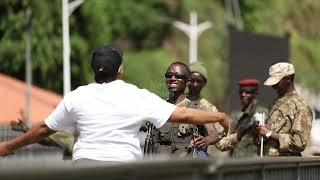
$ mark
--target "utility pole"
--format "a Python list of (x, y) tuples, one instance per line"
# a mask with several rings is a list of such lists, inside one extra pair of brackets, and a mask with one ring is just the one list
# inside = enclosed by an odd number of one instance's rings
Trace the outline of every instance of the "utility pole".
[(198, 24), (197, 21), (197, 16), (196, 12), (191, 12), (190, 15), (190, 25), (180, 21), (174, 21), (173, 25), (185, 33), (189, 38), (189, 63), (191, 64), (195, 62), (197, 62), (197, 54), (198, 48), (197, 50), (198, 42), (198, 37), (206, 30), (212, 27), (212, 23), (208, 21)]
[(25, 103), (26, 114), (22, 113), (24, 114), (21, 115), (26, 117), (22, 117), (25, 121), (26, 119), (26, 123), (29, 124), (31, 119), (31, 103), (32, 83), (32, 63), (31, 59), (32, 35), (32, 12), (30, 8), (27, 8), (26, 13), (26, 20), (27, 24), (26, 29), (27, 32), (26, 37), (26, 44), (25, 57), (26, 65), (25, 69), (26, 85), (26, 91), (25, 89), (26, 97), (26, 105)]
[(62, 16), (63, 36), (63, 91), (65, 96), (71, 90), (71, 86), (70, 57), (70, 44), (69, 25), (69, 17), (75, 9), (81, 5), (84, 1), (82, 0), (75, 0), (69, 4), (69, 0), (62, 0)]
[(238, 29), (243, 30), (244, 26), (243, 21), (241, 15), (241, 11), (240, 6), (238, 0), (225, 0), (225, 7), (227, 14), (227, 19), (226, 19), (228, 23), (235, 25)]

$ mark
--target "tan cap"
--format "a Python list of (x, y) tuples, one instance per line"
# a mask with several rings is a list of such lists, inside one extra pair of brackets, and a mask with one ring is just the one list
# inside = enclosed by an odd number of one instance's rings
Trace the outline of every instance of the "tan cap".
[(189, 67), (191, 73), (194, 72), (196, 72), (203, 76), (207, 81), (207, 72), (203, 65), (204, 64), (198, 61), (197, 62), (190, 64)]
[(286, 76), (291, 75), (295, 73), (294, 66), (292, 64), (284, 62), (280, 62), (273, 65), (269, 68), (269, 77), (264, 83), (264, 85), (269, 86), (271, 86), (277, 84), (280, 80)]

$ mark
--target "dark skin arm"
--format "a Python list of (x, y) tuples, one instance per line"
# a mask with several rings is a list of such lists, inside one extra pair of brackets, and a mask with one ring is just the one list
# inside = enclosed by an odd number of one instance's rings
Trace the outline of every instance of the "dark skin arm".
[[(266, 125), (261, 125), (256, 127), (257, 131), (261, 136), (266, 137), (267, 132), (270, 131)], [(275, 140), (279, 141), (279, 137), (280, 137), (278, 133), (274, 132), (272, 132), (271, 136), (268, 138), (271, 138)]]
[(42, 123), (30, 129), (30, 130), (23, 134), (19, 136), (14, 139), (0, 143), (0, 156), (4, 156), (12, 154), (14, 151), (22, 147), (38, 142), (42, 139), (56, 132), (47, 127), (45, 123), (43, 121)]
[[(19, 119), (16, 120), (11, 122), (11, 124), (12, 130), (17, 131), (21, 131), (25, 133), (26, 132), (30, 129), (25, 122), (25, 120)], [(59, 144), (54, 141), (55, 140), (50, 139), (50, 137), (46, 137), (44, 138), (38, 142), (40, 144), (46, 146), (53, 146), (60, 147)]]
[(218, 122), (223, 127), (225, 132), (229, 131), (228, 130), (228, 118), (226, 114), (225, 113), (217, 112), (207, 112), (199, 110), (189, 108), (181, 107), (176, 107), (175, 111), (173, 112), (168, 121), (170, 122), (177, 123), (197, 124), (202, 125), (200, 124), (205, 124)]
[(249, 129), (253, 128), (253, 124), (251, 124), (247, 126), (242, 128), (238, 128), (237, 133), (237, 140), (240, 141), (244, 135), (248, 133)]
[(219, 133), (215, 127), (214, 124), (210, 123), (212, 124), (205, 124), (204, 127), (205, 127), (208, 134), (208, 136), (204, 137), (200, 135), (196, 134), (194, 134), (194, 145), (197, 149), (201, 149), (205, 148), (210, 145), (212, 145), (216, 143), (220, 140)]

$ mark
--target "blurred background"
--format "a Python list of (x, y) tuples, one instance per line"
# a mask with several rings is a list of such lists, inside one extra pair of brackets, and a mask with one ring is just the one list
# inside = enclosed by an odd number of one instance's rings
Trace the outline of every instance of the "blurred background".
[[(198, 50), (197, 59), (205, 64), (208, 72), (208, 83), (204, 91), (204, 96), (221, 110), (231, 113), (232, 109), (227, 107), (231, 104), (238, 104), (237, 95), (231, 90), (237, 88), (236, 80), (243, 76), (239, 74), (232, 74), (231, 65), (237, 57), (232, 55), (231, 41), (230, 37), (231, 31), (242, 32), (285, 40), (283, 51), (279, 49), (285, 55), (275, 59), (265, 60), (263, 64), (251, 58), (244, 68), (236, 72), (245, 72), (257, 68), (266, 77), (269, 67), (260, 65), (271, 64), (275, 61), (288, 61), (294, 64), (296, 71), (296, 80), (299, 85), (299, 90), (315, 111), (317, 116), (320, 109), (319, 100), (320, 82), (318, 78), (320, 70), (320, 2), (313, 0), (270, 0), (266, 1), (250, 0), (235, 1), (231, 0), (135, 0), (119, 1), (97, 0), (85, 0), (69, 15), (71, 90), (94, 81), (89, 63), (92, 51), (96, 48), (105, 44), (114, 43), (124, 48), (125, 80), (142, 88), (146, 88), (164, 98), (168, 97), (164, 79), (164, 73), (169, 64), (175, 61), (182, 61), (189, 65), (189, 40), (185, 33), (174, 26), (174, 22), (180, 21), (189, 24), (191, 11), (197, 13), (197, 23), (208, 21), (212, 23), (212, 27), (203, 32), (198, 39)], [(0, 82), (1, 108), (0, 122), (7, 125), (16, 118), (27, 119), (33, 123), (43, 120), (54, 108), (63, 96), (63, 47), (62, 0), (0, 0)], [(28, 58), (31, 63), (31, 79), (32, 85), (28, 92), (25, 82), (28, 74), (26, 68)], [(253, 53), (243, 40), (239, 45), (244, 47), (243, 55)], [(1, 137), (3, 140), (12, 135), (7, 134)], [(29, 91), (31, 99), (25, 98)], [(29, 101), (31, 109), (26, 108)]]

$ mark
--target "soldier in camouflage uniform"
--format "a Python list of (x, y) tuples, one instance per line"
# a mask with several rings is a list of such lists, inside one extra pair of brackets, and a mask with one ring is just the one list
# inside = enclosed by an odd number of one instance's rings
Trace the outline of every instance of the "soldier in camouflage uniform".
[(259, 154), (259, 147), (255, 145), (258, 138), (258, 135), (256, 130), (254, 121), (256, 121), (255, 116), (256, 113), (264, 113), (266, 116), (268, 113), (268, 109), (260, 105), (259, 105), (258, 101), (256, 97), (258, 93), (258, 89), (259, 81), (255, 79), (243, 79), (238, 82), (239, 88), (239, 93), (240, 99), (242, 106), (242, 116), (238, 119), (236, 127), (236, 132), (230, 134), (219, 141), (216, 145), (219, 149), (224, 150), (231, 150), (231, 157), (237, 158), (252, 157), (257, 157)]
[[(210, 112), (218, 112), (217, 108), (204, 98), (201, 95), (201, 91), (207, 82), (207, 71), (200, 62), (196, 62), (189, 66), (191, 73), (191, 75), (188, 83), (188, 87), (189, 91), (188, 90), (187, 98), (191, 101), (188, 106), (188, 107)], [(223, 155), (223, 152), (217, 149), (213, 144), (219, 141), (224, 134), (224, 130), (222, 126), (218, 123), (214, 123), (214, 125), (197, 126), (199, 132), (193, 136), (195, 136), (194, 143), (195, 147), (199, 150), (206, 150), (211, 157), (215, 157)], [(203, 127), (208, 126), (205, 128)]]
[[(195, 125), (185, 124), (179, 124), (175, 123), (167, 122), (159, 129), (153, 128), (152, 134), (153, 142), (153, 147), (152, 152), (157, 154), (161, 154), (172, 155), (176, 157), (185, 157), (191, 154), (190, 142), (192, 142)], [(167, 101), (180, 107), (189, 107), (190, 100), (186, 98), (184, 92), (187, 85), (188, 80), (190, 76), (190, 71), (187, 65), (183, 63), (179, 62), (175, 62), (170, 65), (167, 70), (165, 74), (166, 80), (166, 84), (168, 88), (169, 92), (169, 97)]]
[(278, 95), (278, 98), (271, 109), (267, 123), (268, 124), (257, 127), (258, 132), (267, 139), (264, 145), (264, 155), (269, 156), (301, 156), (301, 153), (305, 148), (310, 137), (311, 126), (313, 117), (311, 109), (297, 93), (294, 86), (294, 68), (292, 64), (283, 62), (281, 62), (271, 66), (269, 70), (269, 77), (264, 84), (268, 86), (272, 86), (276, 91)]

